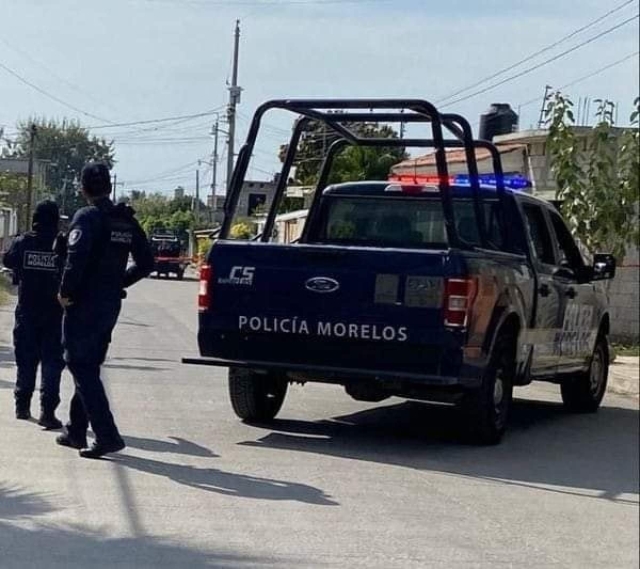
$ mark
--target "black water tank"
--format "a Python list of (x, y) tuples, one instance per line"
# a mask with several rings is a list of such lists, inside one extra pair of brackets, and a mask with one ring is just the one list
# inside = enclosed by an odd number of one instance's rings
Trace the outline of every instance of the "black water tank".
[(480, 118), (479, 137), (482, 140), (492, 141), (496, 135), (508, 134), (517, 130), (518, 120), (518, 115), (511, 108), (509, 104), (505, 103), (494, 103), (486, 113), (482, 114)]

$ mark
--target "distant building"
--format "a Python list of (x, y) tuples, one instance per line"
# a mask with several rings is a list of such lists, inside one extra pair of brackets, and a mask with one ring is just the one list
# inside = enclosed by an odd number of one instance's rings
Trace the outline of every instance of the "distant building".
[(174, 191), (174, 199), (181, 199), (185, 197), (185, 190), (183, 187), (179, 186)]
[(236, 215), (240, 217), (248, 217), (253, 215), (257, 212), (268, 211), (272, 203), (276, 187), (275, 181), (263, 181), (245, 180), (243, 184), (236, 212)]

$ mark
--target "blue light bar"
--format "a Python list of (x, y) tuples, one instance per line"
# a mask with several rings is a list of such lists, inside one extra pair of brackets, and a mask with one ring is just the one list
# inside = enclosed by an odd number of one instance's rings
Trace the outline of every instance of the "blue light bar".
[[(504, 187), (513, 190), (522, 190), (531, 187), (531, 182), (524, 176), (520, 174), (504, 174), (503, 179)], [(479, 174), (479, 183), (481, 187), (496, 188), (497, 186), (496, 174)], [(466, 174), (460, 174), (452, 176), (452, 185), (456, 186), (471, 187), (470, 176)]]

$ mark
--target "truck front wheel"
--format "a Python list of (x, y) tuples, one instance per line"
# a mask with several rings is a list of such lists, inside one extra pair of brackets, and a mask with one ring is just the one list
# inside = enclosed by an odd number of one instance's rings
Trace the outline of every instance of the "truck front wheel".
[(473, 441), (480, 444), (491, 445), (499, 443), (505, 433), (512, 402), (514, 366), (514, 355), (509, 343), (505, 341), (497, 341), (491, 361), (485, 372), (482, 383), (480, 388), (466, 394), (462, 404), (463, 410), (467, 424), (467, 431)]
[(586, 373), (577, 374), (561, 383), (561, 393), (564, 406), (571, 411), (581, 413), (591, 413), (597, 411), (605, 394), (607, 385), (609, 364), (608, 343), (605, 336), (599, 336), (595, 346), (589, 369)]
[(229, 393), (233, 409), (237, 416), (244, 421), (251, 422), (262, 422), (272, 420), (280, 410), (287, 392), (288, 385), (287, 381), (269, 374), (259, 374), (253, 371), (241, 368), (229, 368)]

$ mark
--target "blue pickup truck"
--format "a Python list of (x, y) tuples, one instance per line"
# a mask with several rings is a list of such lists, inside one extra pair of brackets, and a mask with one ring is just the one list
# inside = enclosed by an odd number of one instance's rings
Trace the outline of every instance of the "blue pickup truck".
[[(608, 254), (596, 254), (592, 264), (586, 264), (568, 228), (553, 205), (505, 186), (498, 153), (489, 142), (472, 140), (469, 125), (461, 116), (441, 114), (426, 101), (306, 101), (272, 101), (259, 110), (238, 160), (220, 239), (213, 245), (200, 275), (198, 341), (201, 358), (185, 359), (185, 363), (228, 367), (231, 402), (235, 413), (245, 421), (267, 421), (277, 416), (291, 382), (318, 382), (342, 385), (355, 400), (376, 402), (392, 396), (458, 404), (474, 438), (485, 445), (499, 442), (506, 428), (514, 387), (540, 380), (559, 384), (565, 406), (576, 412), (596, 412), (606, 391), (609, 356), (608, 338), (610, 323), (606, 297), (596, 281), (614, 277), (616, 260)], [(292, 147), (309, 120), (324, 120), (341, 135), (328, 154), (302, 236), (296, 244), (271, 243), (269, 238), (282, 189), (278, 187), (264, 233), (254, 242), (228, 239), (243, 173), (262, 114), (274, 106), (302, 114), (292, 135)], [(333, 185), (325, 183), (334, 157), (347, 144), (390, 144), (376, 139), (361, 140), (346, 127), (359, 120), (406, 120), (412, 109), (416, 122), (430, 122), (432, 138), (403, 141), (407, 145), (434, 146), (438, 156), (438, 184), (423, 184), (386, 181), (363, 181)], [(469, 184), (451, 184), (443, 149), (454, 146), (468, 150)], [(475, 148), (488, 148), (494, 158), (494, 185), (483, 184), (475, 163)], [(288, 155), (282, 168), (285, 181), (292, 161)], [(441, 128), (449, 128), (455, 138), (443, 138)], [(395, 104), (402, 112), (386, 110)]]

